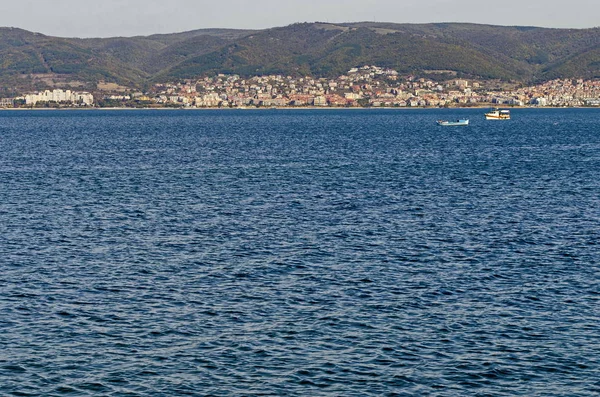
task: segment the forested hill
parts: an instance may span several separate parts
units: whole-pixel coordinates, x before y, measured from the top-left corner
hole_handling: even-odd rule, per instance
[[[0,28],[0,95],[4,92],[48,86],[94,86],[99,80],[129,86],[141,87],[154,82],[190,78],[212,73],[234,73],[247,76],[276,73],[290,75],[337,76],[354,67],[368,64],[392,68],[402,73],[433,75],[445,70],[459,76],[486,79],[499,79],[526,82],[549,80],[557,77],[572,78],[600,78],[600,28],[586,29],[554,29],[530,27],[510,27],[455,23],[417,24],[361,23],[330,24],[326,23],[305,23],[263,30],[204,29],[181,33],[146,36],[97,39],[74,39],[53,37],[14,28]]]

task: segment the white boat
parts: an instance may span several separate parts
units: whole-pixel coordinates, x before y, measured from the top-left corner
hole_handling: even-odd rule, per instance
[[[455,121],[439,120],[438,119],[437,124],[441,126],[468,126],[469,124],[469,120],[467,119],[460,119]]]
[[[492,109],[487,113],[485,113],[486,120],[510,120],[510,111],[508,110],[502,110],[496,108]]]

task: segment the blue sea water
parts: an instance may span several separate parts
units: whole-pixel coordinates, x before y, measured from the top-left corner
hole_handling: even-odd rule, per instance
[[[482,109],[465,110],[63,111],[0,111],[0,396],[600,396],[600,109],[513,110],[511,121],[484,121]],[[470,118],[470,127],[437,127],[435,119]]]

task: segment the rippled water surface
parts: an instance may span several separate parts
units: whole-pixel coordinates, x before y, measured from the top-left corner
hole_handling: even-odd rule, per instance
[[[74,111],[0,112],[0,395],[33,396],[232,396],[265,395],[278,396],[585,396],[600,395],[600,110],[513,110],[513,121],[485,122],[481,110],[367,111]],[[435,119],[470,117],[470,127],[437,127]]]

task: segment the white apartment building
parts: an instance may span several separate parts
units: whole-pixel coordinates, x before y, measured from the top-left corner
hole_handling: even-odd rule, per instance
[[[59,103],[63,102],[72,103],[80,103],[89,106],[95,102],[92,94],[85,92],[74,92],[70,90],[62,91],[64,90],[56,89],[52,91],[48,90],[38,93],[25,95],[25,101],[27,105],[34,105],[39,102],[55,102]]]

